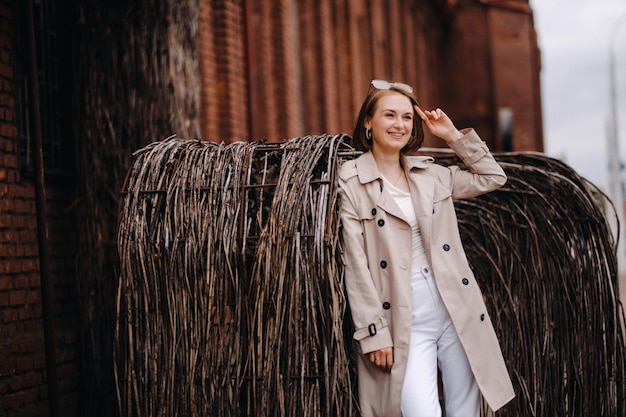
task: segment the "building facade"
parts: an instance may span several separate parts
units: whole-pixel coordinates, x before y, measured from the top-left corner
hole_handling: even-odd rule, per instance
[[[526,0],[331,0],[307,1],[279,0],[138,0],[133,2],[86,0],[32,0],[32,11],[24,0],[0,0],[0,358],[0,416],[45,416],[52,402],[63,416],[114,415],[117,411],[112,350],[115,321],[116,203],[134,150],[171,135],[223,142],[260,140],[279,141],[310,134],[352,132],[355,116],[373,78],[407,82],[415,87],[419,101],[426,108],[442,107],[460,127],[474,126],[494,151],[543,151],[539,77],[540,61],[531,8]],[[45,239],[38,234],[37,215],[42,211],[37,202],[33,118],[41,120],[43,163],[45,170]],[[39,112],[35,111],[28,74],[34,56],[37,69]],[[442,146],[433,138],[427,137],[426,147]],[[36,52],[31,55],[28,40],[35,39]],[[52,288],[49,294],[41,291],[47,284]],[[44,333],[46,322],[54,332]],[[42,244],[48,248],[42,261]],[[43,264],[50,273],[41,274]]]

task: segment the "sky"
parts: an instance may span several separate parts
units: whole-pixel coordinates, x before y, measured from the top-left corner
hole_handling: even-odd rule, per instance
[[[626,164],[626,0],[530,0],[542,61],[541,80],[544,138],[544,150],[547,155],[561,159],[581,175],[608,192],[608,173],[607,118],[610,113],[609,46],[612,32],[615,73],[616,77],[615,88],[617,99],[619,156]]]

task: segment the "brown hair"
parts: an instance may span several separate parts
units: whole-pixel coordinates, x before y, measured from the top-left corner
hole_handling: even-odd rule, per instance
[[[366,136],[366,130],[364,126],[365,119],[372,117],[377,104],[381,97],[392,92],[396,92],[408,97],[412,105],[418,105],[417,100],[413,94],[392,86],[390,89],[377,89],[372,87],[361,107],[353,133],[352,138],[353,145],[357,150],[364,151],[370,151],[372,148],[372,139],[368,140]],[[420,117],[414,110],[413,127],[411,134],[411,138],[407,144],[401,151],[403,154],[408,152],[415,151],[422,146],[424,139],[424,134]]]

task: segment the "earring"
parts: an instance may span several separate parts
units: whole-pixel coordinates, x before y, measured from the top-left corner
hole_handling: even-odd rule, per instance
[[[365,134],[368,141],[371,141],[372,138],[371,129],[366,129]]]

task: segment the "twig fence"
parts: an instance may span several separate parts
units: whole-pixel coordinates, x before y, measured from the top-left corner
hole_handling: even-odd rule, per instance
[[[228,145],[174,138],[154,143],[136,152],[122,191],[118,233],[119,273],[115,346],[116,380],[121,414],[129,416],[358,416],[347,303],[344,296],[336,172],[341,163],[356,156],[346,135],[304,137],[277,144],[241,142]],[[602,208],[589,185],[567,166],[540,154],[497,154],[510,179],[498,192],[456,204],[465,246],[486,298],[516,388],[517,398],[499,416],[587,415],[626,416],[623,313],[618,300],[615,248]],[[459,163],[454,157],[441,154],[437,160],[446,163]]]

